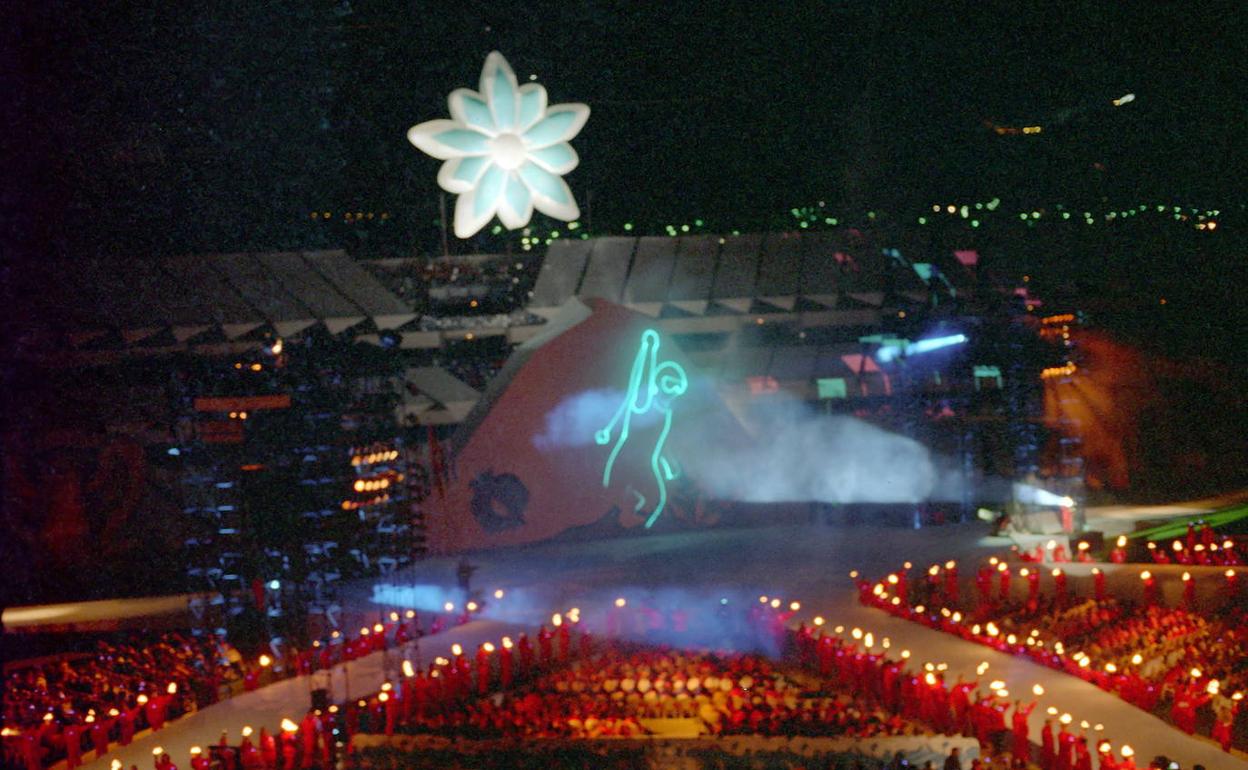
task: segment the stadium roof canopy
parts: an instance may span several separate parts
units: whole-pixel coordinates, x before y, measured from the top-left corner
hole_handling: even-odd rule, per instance
[[[15,276],[19,354],[59,365],[79,366],[182,351],[225,356],[258,346],[269,335],[288,337],[316,327],[378,345],[387,331],[401,348],[437,348],[449,341],[504,335],[512,343],[521,343],[539,333],[570,299],[606,299],[657,319],[666,332],[688,334],[730,332],[761,320],[793,322],[807,329],[825,326],[858,327],[879,324],[883,312],[908,308],[948,308],[973,294],[975,252],[932,254],[929,245],[893,239],[883,248],[875,235],[849,230],[665,237],[607,237],[554,241],[544,258],[526,311],[507,318],[421,319],[398,285],[387,279],[386,262],[360,262],[340,251],[192,255],[130,262],[107,268],[93,264],[44,263]]]
[[[209,348],[232,349],[231,343],[263,327],[288,337],[320,323],[333,335],[369,320],[376,331],[397,328],[416,318],[416,313],[366,269],[341,251],[186,256],[124,263],[121,268],[89,264],[43,264],[19,277],[18,296],[26,306],[26,332],[36,339],[63,335],[72,348],[98,349],[106,338],[115,356],[118,348],[145,348],[149,352],[183,349],[193,340],[216,340]]]
[[[800,307],[831,310],[855,307],[879,307],[892,297],[915,302],[967,293],[973,282],[972,267],[952,254],[932,256],[924,244],[894,244],[883,248],[857,231],[827,231],[671,237],[606,237],[582,240],[559,240],[549,247],[529,308],[538,314],[551,314],[570,297],[607,299],[656,318],[672,313],[695,316],[790,312]]]

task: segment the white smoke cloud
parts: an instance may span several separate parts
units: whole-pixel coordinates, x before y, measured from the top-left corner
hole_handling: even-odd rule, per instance
[[[543,432],[532,439],[534,447],[543,451],[559,448],[587,446],[595,443],[594,438],[596,432],[606,426],[625,398],[625,392],[616,389],[606,388],[581,392],[565,399],[547,414]],[[648,413],[633,416],[631,423],[633,428],[642,428],[658,423],[660,415],[655,409]]]
[[[928,450],[918,442],[854,418],[818,414],[800,400],[776,393],[735,411],[732,419],[711,384],[695,379],[688,394],[673,405],[674,427],[668,446],[683,472],[711,498],[756,503],[774,503],[814,501],[832,503],[913,503],[932,499],[957,500],[960,478],[953,469],[938,469]],[[540,451],[594,445],[594,433],[606,425],[625,398],[624,391],[609,388],[585,391],[565,398],[545,416],[545,430],[531,441]],[[658,424],[661,414],[656,410],[632,418],[633,431]],[[749,423],[732,438],[724,430],[724,419],[731,423]]]
[[[927,449],[915,441],[852,418],[817,414],[803,403],[782,397],[771,397],[767,408],[751,412],[753,442],[741,448],[707,441],[695,451],[681,451],[679,457],[686,473],[713,498],[762,503],[817,501],[832,503],[911,503],[930,499],[937,487],[938,473]]]

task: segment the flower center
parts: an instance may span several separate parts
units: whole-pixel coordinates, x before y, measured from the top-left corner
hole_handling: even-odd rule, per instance
[[[513,133],[502,133],[491,140],[490,151],[494,162],[504,170],[513,170],[522,165],[527,156],[527,150],[521,138]]]

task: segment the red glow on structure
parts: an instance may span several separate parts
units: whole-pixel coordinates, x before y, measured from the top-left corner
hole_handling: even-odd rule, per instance
[[[891,382],[887,374],[883,372],[872,357],[859,354],[845,354],[840,357],[845,365],[850,368],[859,379],[861,391],[863,396],[869,395],[868,375],[877,374],[881,376],[885,395],[891,394]]]

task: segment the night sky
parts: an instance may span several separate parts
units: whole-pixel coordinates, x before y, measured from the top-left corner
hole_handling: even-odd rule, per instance
[[[555,101],[585,101],[594,112],[575,144],[583,162],[567,177],[595,233],[619,233],[627,221],[643,233],[699,218],[718,230],[792,228],[789,209],[822,201],[851,224],[870,208],[907,222],[934,202],[1001,199],[1005,208],[1065,206],[1092,209],[1161,202],[1243,211],[1248,117],[1241,83],[1248,50],[1237,2],[1148,3],[1127,8],[1115,3],[745,2],[650,4],[536,0],[524,3],[288,0],[192,3],[173,1],[143,3],[27,2],[2,34],[11,108],[6,113],[5,243],[15,259],[142,259],[171,253],[345,247],[362,256],[428,254],[438,249],[437,163],[407,144],[405,130],[415,123],[446,116],[445,94],[476,83],[486,53],[502,50],[523,82],[533,72]],[[1022,268],[1050,268],[1078,292],[1098,294],[1097,275],[1146,282],[1149,294],[1222,285],[1241,237],[1226,231],[1215,244],[1145,231],[1070,246],[1006,240],[993,244]],[[1040,136],[997,136],[988,125],[1043,125]],[[371,223],[343,224],[343,211],[376,212]],[[1130,91],[1137,101],[1116,110],[1108,102]],[[1082,273],[1062,262],[1096,256]],[[331,221],[312,220],[313,211],[333,211]],[[460,250],[489,249],[490,243],[469,243]]]

